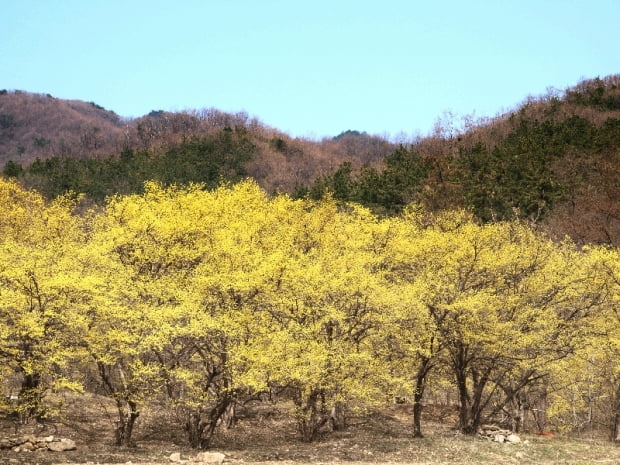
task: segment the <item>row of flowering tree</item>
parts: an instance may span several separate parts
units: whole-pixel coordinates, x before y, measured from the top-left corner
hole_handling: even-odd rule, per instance
[[[218,426],[231,420],[238,400],[283,389],[292,401],[300,438],[311,442],[324,427],[344,428],[350,406],[382,404],[404,393],[414,400],[414,434],[422,436],[421,412],[427,390],[449,382],[458,394],[459,428],[473,434],[483,421],[508,414],[516,429],[522,424],[527,408],[544,394],[549,416],[571,426],[575,413],[599,408],[614,440],[618,435],[620,416],[618,381],[620,268],[617,249],[578,249],[569,241],[557,243],[517,222],[478,225],[466,212],[427,213],[412,204],[400,217],[379,219],[360,206],[326,200],[294,200],[284,195],[268,196],[251,181],[207,191],[198,186],[166,187],[147,182],[144,194],[109,198],[104,208],[84,212],[76,198],[63,197],[47,204],[40,195],[0,179],[0,377],[21,382],[18,410],[27,417],[42,414],[48,392],[60,389],[82,390],[81,380],[94,378],[117,406],[116,443],[128,446],[142,409],[153,399],[163,397],[181,415],[189,444],[207,448]]]

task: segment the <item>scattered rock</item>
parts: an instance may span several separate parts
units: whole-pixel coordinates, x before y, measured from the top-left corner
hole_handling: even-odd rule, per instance
[[[172,453],[169,458],[170,461],[176,463],[181,462],[181,454],[178,452],[174,452],[176,453]]]
[[[72,440],[63,438],[58,441],[54,441],[47,443],[47,447],[50,451],[59,452],[74,450],[76,449],[76,443]]]
[[[45,442],[41,442],[39,441],[34,444],[36,450],[40,450],[47,449],[47,443]]]
[[[217,452],[202,452],[194,456],[196,457],[190,461],[196,463],[201,463],[205,465],[221,465],[225,459],[226,456],[224,454]]]
[[[478,432],[478,437],[484,439],[500,443],[517,443],[521,442],[520,437],[516,434],[509,430],[503,429],[495,425],[483,425]]]
[[[35,445],[31,442],[29,441],[24,443],[20,446],[20,450],[24,452],[31,452],[35,450]]]

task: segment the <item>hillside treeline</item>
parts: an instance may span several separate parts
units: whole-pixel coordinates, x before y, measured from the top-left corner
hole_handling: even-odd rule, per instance
[[[118,194],[128,194],[142,192],[145,182],[150,180],[162,183],[166,185],[196,183],[201,183],[210,188],[216,187],[224,180],[231,182],[238,181],[248,176],[244,163],[251,159],[256,149],[246,131],[240,128],[234,130],[229,128],[211,134],[183,141],[178,147],[171,148],[160,154],[150,149],[135,150],[131,148],[124,149],[119,156],[112,156],[101,159],[89,158],[52,157],[44,160],[37,159],[25,169],[19,164],[10,161],[5,165],[4,174],[9,177],[18,178],[25,185],[35,189],[49,199],[71,192],[79,192],[95,203],[102,203],[106,197]]]
[[[243,114],[230,115],[214,110],[176,114],[158,111],[125,124],[115,115],[94,104],[60,101],[48,96],[34,96],[21,93],[0,95],[0,159],[8,159],[3,169],[4,175],[17,178],[24,186],[38,190],[50,199],[69,190],[86,194],[92,201],[100,203],[108,195],[140,193],[145,181],[156,180],[167,185],[199,182],[211,187],[223,180],[234,181],[250,176],[269,192],[287,192],[297,197],[319,199],[329,191],[337,200],[358,202],[381,215],[399,214],[411,202],[421,203],[428,211],[465,208],[483,222],[519,219],[535,224],[560,240],[566,234],[579,243],[620,244],[620,77],[612,76],[582,82],[572,88],[529,99],[515,109],[492,119],[468,120],[462,125],[453,119],[439,121],[433,135],[397,145],[359,131],[346,131],[334,138],[317,142],[290,138]],[[49,112],[59,112],[51,119]]]
[[[298,184],[304,184],[348,159],[358,165],[375,163],[394,149],[392,144],[380,138],[355,131],[348,131],[336,138],[318,142],[290,137],[243,112],[231,114],[210,108],[172,113],[158,110],[134,119],[123,118],[93,102],[62,100],[47,94],[0,90],[0,167],[6,175],[17,177],[24,186],[37,188],[51,198],[62,189],[77,186],[95,201],[101,201],[104,193],[131,193],[130,189],[141,190],[144,179],[165,179],[167,169],[175,170],[175,182],[204,182],[204,172],[193,170],[187,165],[191,163],[222,165],[228,163],[217,159],[231,149],[243,157],[243,172],[256,180],[265,190],[292,192]],[[130,178],[143,178],[136,185],[119,183],[110,172],[118,168],[117,176],[127,175],[126,170],[136,170],[128,174]],[[130,164],[122,156],[130,153],[139,155]],[[182,166],[170,167],[171,158]],[[229,176],[228,170],[223,170],[222,176]],[[232,146],[229,136],[234,133]]]
[[[450,128],[451,121],[438,125],[436,137],[427,138],[410,145],[403,145],[384,158],[382,166],[367,166],[357,170],[350,162],[343,162],[334,172],[320,176],[308,185],[299,187],[296,194],[317,199],[329,190],[338,200],[358,202],[380,213],[399,213],[411,202],[419,202],[432,211],[449,208],[468,208],[479,219],[485,222],[520,219],[545,226],[547,230],[560,237],[566,233],[581,243],[593,242],[620,245],[620,77],[586,81],[562,94],[555,93],[525,102],[519,109],[460,132]]]
[[[251,181],[207,191],[202,186],[168,187],[150,181],[142,193],[108,198],[103,206],[84,211],[79,198],[64,195],[51,201],[8,180],[0,180],[0,379],[3,389],[19,396],[13,407],[23,417],[56,416],[48,394],[64,390],[90,390],[110,396],[117,407],[116,442],[127,446],[144,407],[157,399],[180,415],[188,444],[207,448],[217,429],[232,423],[236,405],[249,399],[291,402],[300,438],[309,442],[328,429],[346,428],[350,409],[370,408],[406,396],[413,402],[415,435],[422,436],[421,410],[428,396],[447,391],[456,393],[459,430],[472,435],[483,422],[495,421],[519,428],[577,430],[585,425],[605,426],[611,439],[618,440],[620,424],[620,320],[617,309],[620,293],[620,255],[615,247],[578,247],[572,241],[555,242],[519,220],[480,223],[462,209],[431,213],[415,202],[402,207],[400,216],[379,217],[358,204],[340,202],[329,196],[317,200],[268,195]]]

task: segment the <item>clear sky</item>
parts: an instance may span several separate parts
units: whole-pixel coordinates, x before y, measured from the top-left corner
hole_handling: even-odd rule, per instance
[[[620,73],[620,0],[426,0],[343,0],[282,1],[272,0],[2,0],[0,11],[0,88],[50,94],[59,98],[92,101],[124,117],[137,117],[154,110],[218,109],[231,112],[244,111],[267,124],[295,136],[319,138],[352,129],[393,137],[401,133],[427,135],[444,113],[490,117],[516,106],[529,95],[542,95],[551,87],[563,90],[584,79]]]

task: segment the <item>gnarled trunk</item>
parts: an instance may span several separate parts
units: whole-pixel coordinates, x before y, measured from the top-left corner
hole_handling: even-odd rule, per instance
[[[216,403],[209,411],[199,410],[188,413],[185,427],[189,444],[193,448],[207,449],[210,445],[218,425],[224,425],[229,428],[235,421],[235,399],[231,396],[225,396]]]
[[[302,394],[298,393],[294,400],[297,407],[296,412],[298,423],[298,431],[303,442],[311,442],[315,440],[321,428],[329,421],[330,417],[326,407],[325,394],[322,389],[313,389],[306,399],[302,399]]]
[[[119,418],[117,422],[117,426],[115,430],[115,444],[119,446],[135,447],[133,440],[133,432],[136,420],[138,419],[140,413],[137,409],[137,403],[130,401],[124,401],[118,398],[117,402],[117,406]]]
[[[28,423],[29,419],[37,416],[41,414],[41,400],[42,396],[41,383],[41,377],[39,373],[24,373],[23,376],[20,391],[18,396],[17,409],[20,424]]]
[[[472,428],[473,426],[471,417],[470,404],[471,402],[468,388],[467,387],[467,380],[465,372],[456,372],[456,381],[459,398],[459,427],[461,431],[466,434],[473,434]]]
[[[334,431],[341,431],[347,428],[346,414],[346,407],[345,403],[341,402],[336,402],[332,408],[330,416],[331,426]]]
[[[128,388],[124,370],[121,363],[113,365],[108,365],[98,360],[97,365],[99,375],[105,389],[109,396],[113,397],[116,403],[118,417],[115,430],[115,445],[132,447],[135,445],[132,437],[135,424],[140,414],[138,407],[138,403],[130,398],[127,394]],[[118,377],[118,381],[113,381],[113,373],[115,370]]]
[[[421,429],[422,401],[426,385],[427,376],[432,367],[431,358],[427,357],[423,357],[417,372],[415,381],[413,401],[413,436],[416,438],[423,438],[422,430]]]
[[[187,438],[189,443],[192,448],[201,448],[203,445],[203,433],[207,423],[202,422],[201,414],[196,412],[192,412],[187,415],[187,419],[185,425],[185,429],[187,434]]]

